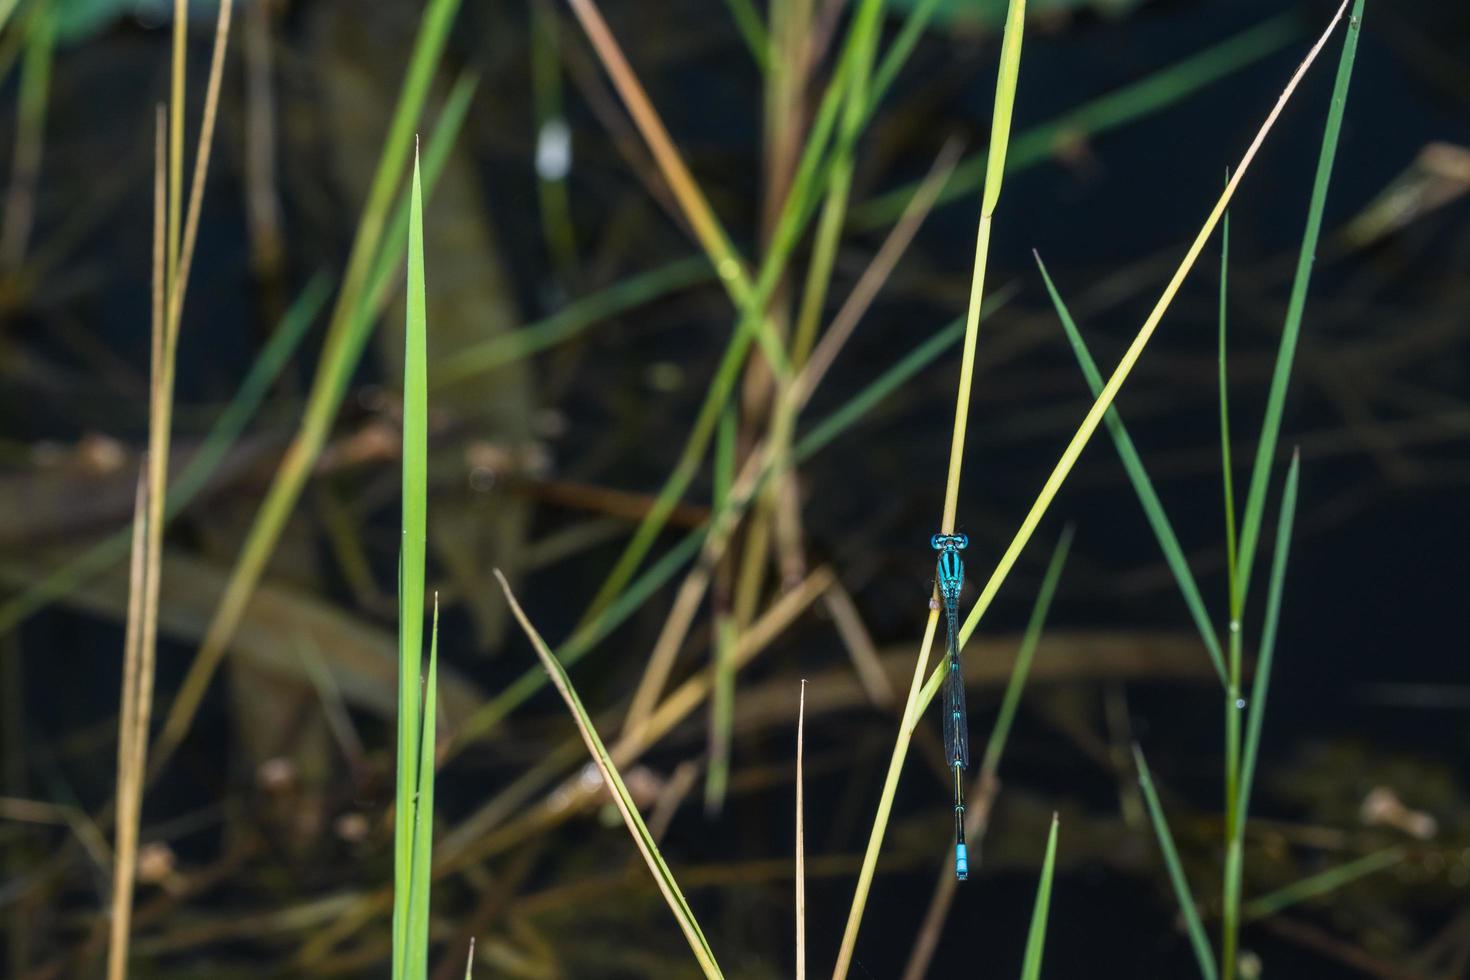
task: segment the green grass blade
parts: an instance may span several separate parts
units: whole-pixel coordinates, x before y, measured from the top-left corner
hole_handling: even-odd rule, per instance
[[[497,568],[496,574],[513,613],[526,634],[551,679],[570,710],[589,752],[600,771],[607,787],[648,867],[706,977],[716,978],[722,976],[713,953],[689,905],[661,854],[622,778],[565,670],[531,623],[515,598],[505,578]]]
[[[1060,536],[1044,575],[988,742],[981,769],[992,774],[997,770],[1031,665],[1070,547],[1074,532],[1073,526],[1068,525]]]
[[[706,257],[700,256],[674,262],[630,277],[606,289],[578,299],[552,315],[513,331],[464,348],[434,365],[431,385],[435,391],[476,378],[497,368],[569,340],[591,326],[685,288],[712,280],[716,276]]]
[[[1070,135],[1093,137],[1174,105],[1205,87],[1285,47],[1300,31],[1295,13],[1275,17],[1134,83],[1129,84],[1015,136],[1006,159],[1006,170],[1014,173],[1054,158],[1059,139]],[[852,209],[851,226],[860,231],[892,223],[901,215],[909,199],[917,192],[918,183],[911,183],[873,198]],[[962,160],[939,195],[936,206],[977,192],[985,179],[987,150]]]
[[[1236,826],[1245,827],[1264,714],[1266,708],[1274,650],[1281,609],[1282,595],[1298,492],[1300,461],[1299,454],[1294,454],[1286,479],[1281,500],[1274,555],[1268,583],[1267,604],[1261,640],[1252,685],[1242,761]]]
[[[210,427],[200,445],[168,490],[165,517],[169,521],[183,511],[207,485],[217,468],[254,417],[329,296],[330,282],[323,274],[313,277],[286,313],[250,367],[238,389]],[[27,618],[117,564],[127,555],[132,530],[123,528],[27,586],[26,590],[0,604],[0,635],[7,633]]]
[[[1269,477],[1278,443],[1287,388],[1298,342],[1306,298],[1318,244],[1329,183],[1337,149],[1351,76],[1361,29],[1364,0],[1355,0],[1349,20],[1327,117],[1310,199],[1307,219],[1272,377],[1242,521],[1237,574],[1240,603],[1244,605],[1258,541]]]
[[[1040,977],[1047,927],[1047,923],[1054,871],[1058,831],[1058,818],[1054,815],[1051,826],[1039,884],[1030,925],[1021,974],[1022,980],[1036,980]]]
[[[1304,879],[1250,901],[1242,908],[1246,920],[1256,920],[1271,916],[1293,905],[1330,893],[1358,879],[1399,864],[1407,857],[1407,851],[1402,847],[1395,846],[1371,854]]]
[[[1109,407],[1102,419],[1178,586],[1187,608],[1222,682],[1226,681],[1226,671],[1221,647],[1199,589],[1182,548],[1139,455],[1115,407]],[[1081,334],[1038,254],[1036,260],[1046,287],[1092,395],[1095,399],[1103,389],[1103,380]]]
[[[875,74],[869,98],[868,110],[870,114],[876,110],[882,99],[906,62],[939,4],[939,0],[919,0],[912,7],[903,25],[886,52]]]
[[[1223,503],[1225,520],[1228,590],[1232,621],[1237,621],[1241,613],[1236,568],[1238,550],[1228,390],[1227,327],[1229,244],[1229,211],[1222,218],[1222,239],[1219,299],[1217,368],[1218,373],[1219,411],[1222,463]]]
[[[339,405],[368,340],[392,289],[398,281],[408,240],[412,187],[398,200],[389,222],[389,229],[371,269],[360,301],[353,312],[338,366],[341,370],[332,379],[332,401]],[[416,150],[415,167],[420,173],[422,187],[431,195],[456,143],[478,84],[478,75],[467,71],[459,77],[436,120],[420,160]]]
[[[725,0],[736,27],[757,65],[763,71],[767,70],[769,43],[765,26],[752,0]]]
[[[1185,923],[1188,936],[1203,977],[1207,980],[1218,980],[1219,974],[1202,924],[1154,786],[1149,769],[1140,748],[1135,744],[1134,751],[1140,785],[1167,870]]]
[[[413,904],[415,847],[417,838],[417,795],[421,786],[419,768],[423,730],[420,715],[426,536],[427,462],[426,318],[422,218],[422,193],[418,160],[415,154],[408,232],[407,299],[403,393],[401,546],[399,564],[399,640],[397,769],[395,823],[394,940],[394,977],[407,980],[423,970],[416,958],[416,910]]]
[[[436,767],[438,604],[436,595],[433,612],[428,673],[423,685],[423,703],[413,815],[414,829],[411,881],[409,900],[409,936],[408,977],[420,980],[427,976],[430,940],[430,903]]]

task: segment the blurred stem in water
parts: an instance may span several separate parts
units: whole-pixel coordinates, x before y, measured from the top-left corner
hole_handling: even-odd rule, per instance
[[[371,323],[370,276],[382,245],[382,235],[392,202],[401,184],[414,131],[459,0],[431,0],[426,7],[398,103],[385,138],[383,154],[366,201],[301,424],[257,514],[220,603],[160,733],[153,774],[159,772],[185,736],[217,666],[227,650],[255,588],[324,445],[349,380],[358,363]],[[431,139],[425,163],[435,148]]]
[[[561,74],[561,44],[558,18],[551,0],[534,0],[530,5],[530,60],[536,142],[535,163],[538,181],[538,203],[543,235],[555,270],[564,288],[572,288],[576,282],[578,268],[575,226],[570,210],[567,180],[574,157],[571,129],[566,117]]]
[[[56,19],[51,2],[37,2],[24,23],[24,51],[19,88],[15,141],[12,150],[10,183],[6,194],[3,226],[0,230],[0,272],[15,274],[23,262],[35,214],[44,142],[44,133],[54,53]]]

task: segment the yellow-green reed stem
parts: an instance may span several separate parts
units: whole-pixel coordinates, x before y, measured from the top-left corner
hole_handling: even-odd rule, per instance
[[[1019,68],[1025,5],[1023,0],[1013,0],[1008,9],[993,111],[986,180],[983,192],[967,316],[966,333],[962,356],[943,513],[939,530],[947,534],[954,530],[963,460],[974,363],[989,246],[990,231],[1002,184]]]
[[[998,200],[1018,78],[1025,5],[1024,0],[1011,0],[1007,14],[992,117],[991,160],[981,204],[981,211],[967,315],[941,531],[948,534],[954,528],[962,463],[991,225]],[[916,663],[899,732],[868,841],[833,974],[835,980],[844,980],[850,967],[865,906],[912,732],[922,711],[918,703],[929,651],[938,623],[938,604],[933,601]]]

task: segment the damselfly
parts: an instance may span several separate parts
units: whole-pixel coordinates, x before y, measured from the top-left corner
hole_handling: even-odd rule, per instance
[[[954,783],[954,811],[956,840],[955,863],[956,878],[963,881],[968,875],[968,858],[964,830],[965,806],[963,788],[963,774],[969,764],[969,744],[964,683],[959,659],[958,602],[964,579],[962,559],[959,552],[968,546],[967,534],[941,534],[933,535],[931,545],[938,553],[936,579],[946,618],[948,647],[945,677],[943,683],[943,737],[947,763],[952,771]]]

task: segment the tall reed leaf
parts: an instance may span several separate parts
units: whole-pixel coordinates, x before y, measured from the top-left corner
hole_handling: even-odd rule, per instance
[[[398,715],[393,932],[393,975],[396,980],[415,980],[426,975],[429,931],[429,882],[433,813],[437,654],[437,601],[435,607],[426,693],[422,693],[422,652],[424,623],[427,489],[427,393],[425,273],[423,247],[422,196],[418,157],[415,153],[408,234],[407,312],[405,330],[402,453],[402,536],[399,566],[399,640]]]
[[[1242,604],[1247,591],[1262,519],[1269,476],[1279,437],[1287,387],[1300,332],[1306,297],[1319,240],[1327,192],[1338,144],[1361,27],[1365,0],[1355,0],[1350,17],[1329,108],[1310,200],[1307,219],[1274,368],[1241,527],[1237,575],[1239,596]]]

